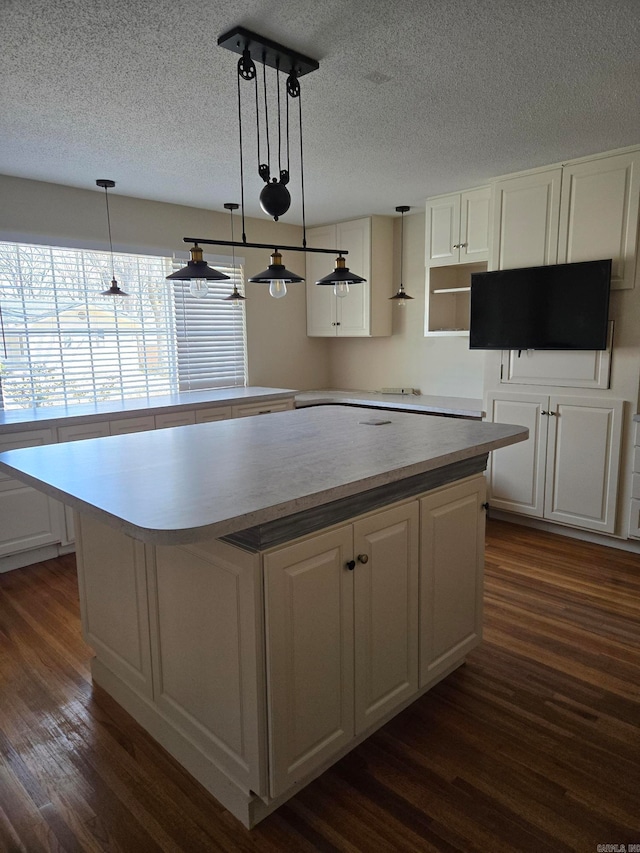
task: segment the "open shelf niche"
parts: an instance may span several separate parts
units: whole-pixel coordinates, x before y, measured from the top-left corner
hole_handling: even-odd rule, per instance
[[[478,263],[432,267],[427,267],[427,291],[425,325],[425,335],[468,336],[469,331],[471,273],[487,271],[487,262],[476,262]]]

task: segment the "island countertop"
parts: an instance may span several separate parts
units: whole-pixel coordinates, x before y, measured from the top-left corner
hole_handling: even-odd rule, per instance
[[[382,412],[339,406],[323,406],[224,421],[12,450],[0,454],[0,469],[82,512],[92,515],[139,540],[161,544],[175,544],[220,537],[467,459],[526,439],[529,431],[525,427],[397,412]]]

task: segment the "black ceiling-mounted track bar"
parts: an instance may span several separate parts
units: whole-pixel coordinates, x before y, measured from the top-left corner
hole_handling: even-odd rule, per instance
[[[299,246],[289,246],[278,243],[260,243],[206,239],[202,238],[197,238],[183,237],[184,243],[196,243],[202,245],[208,245],[231,246],[241,248],[248,248],[265,249],[271,251],[275,249],[308,253],[321,253],[339,255],[347,255],[349,251],[341,249],[336,249],[314,248]]]
[[[293,70],[299,77],[318,69],[320,65],[317,61],[298,52],[246,29],[242,27],[236,27],[218,37],[218,45],[241,55],[245,49],[248,49],[253,60],[287,73]]]

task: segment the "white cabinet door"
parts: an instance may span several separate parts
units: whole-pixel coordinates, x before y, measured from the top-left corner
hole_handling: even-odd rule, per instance
[[[420,688],[425,686],[439,677],[482,640],[482,610],[485,513],[482,505],[485,499],[485,478],[481,475],[454,485],[438,489],[421,499],[420,592]]]
[[[62,540],[62,517],[61,504],[43,493],[4,473],[0,473],[0,557],[6,556],[58,543]],[[52,430],[27,430],[17,433],[8,433],[0,436],[0,452],[27,447],[34,447],[54,443],[54,435]]]
[[[489,252],[489,232],[491,189],[486,187],[461,193],[460,212],[460,236],[459,257],[462,264],[488,260]]]
[[[547,395],[489,393],[487,397],[487,420],[494,423],[518,424],[528,428],[529,436],[526,441],[494,451],[490,455],[488,470],[490,501],[492,507],[540,518],[544,512],[544,492],[548,418],[541,413],[546,410],[548,399]]]
[[[359,735],[412,696],[418,690],[418,568],[419,506],[417,500],[368,517],[354,523],[355,643],[355,732]]]
[[[549,430],[545,498],[545,517],[572,525],[608,533],[614,533],[621,440],[623,401],[615,400],[551,396],[549,404]]]
[[[498,393],[487,394],[487,419],[494,422],[520,424],[529,428],[528,441],[492,452],[488,469],[491,507],[497,509],[545,519],[600,532],[613,533],[615,528],[623,408],[624,402],[607,398]]]
[[[554,169],[502,180],[496,183],[494,190],[492,269],[505,269],[556,264],[558,249],[558,231],[562,169]]]
[[[333,248],[346,250],[345,263],[350,270],[367,280],[363,283],[350,285],[348,294],[341,298],[336,296],[332,285],[316,285],[315,282],[332,271],[335,266],[335,256],[329,254],[307,253],[306,264],[307,331],[308,336],[351,337],[385,336],[391,334],[392,257],[393,253],[393,221],[391,217],[374,216],[311,229],[307,233],[307,245],[313,248]]]
[[[428,199],[426,207],[426,266],[442,266],[471,263],[487,260],[489,252],[489,214],[491,190],[488,186],[463,192]]]
[[[287,790],[349,743],[354,735],[353,694],[353,573],[345,566],[352,557],[352,526],[346,526],[264,555],[268,697],[269,710],[270,794],[274,797]]]
[[[560,223],[559,262],[574,262],[613,258],[612,289],[629,289],[634,287],[640,180],[640,154],[636,152],[591,160],[564,167]]]
[[[459,263],[460,221],[460,208],[461,200],[460,193],[444,196],[427,200],[426,211],[426,221],[427,231],[426,238],[427,266],[445,266]]]
[[[335,265],[335,259],[331,254],[317,253],[307,253],[306,259],[307,335],[336,337],[336,299],[332,286],[316,285],[315,282],[331,272]],[[336,225],[329,225],[310,229],[307,233],[307,245],[312,248],[347,248],[337,245]]]
[[[341,298],[335,297],[337,310],[337,335],[343,337],[355,337],[368,336],[370,332],[370,302],[371,280],[370,260],[371,246],[371,222],[370,217],[349,222],[338,223],[336,234],[338,246],[347,250],[346,265],[352,272],[366,279],[363,283],[350,285],[348,294]],[[333,288],[327,288],[332,292]]]

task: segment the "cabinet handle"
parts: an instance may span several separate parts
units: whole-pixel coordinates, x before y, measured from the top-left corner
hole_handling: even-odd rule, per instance
[[[365,564],[367,563],[369,558],[367,554],[359,554],[357,558],[358,562]]]
[[[459,243],[457,244],[453,244],[453,246],[452,248],[456,249],[460,248],[461,244]]]
[[[458,244],[460,248],[466,248],[468,245],[469,244],[465,242],[465,243]]]
[[[355,568],[355,564],[356,566],[355,560],[351,560],[346,563],[346,568],[352,572]]]
[[[481,504],[481,508],[486,511],[488,511],[490,508],[490,504],[488,501]]]
[[[546,413],[550,416],[557,416],[557,413],[554,411],[549,411]]]

